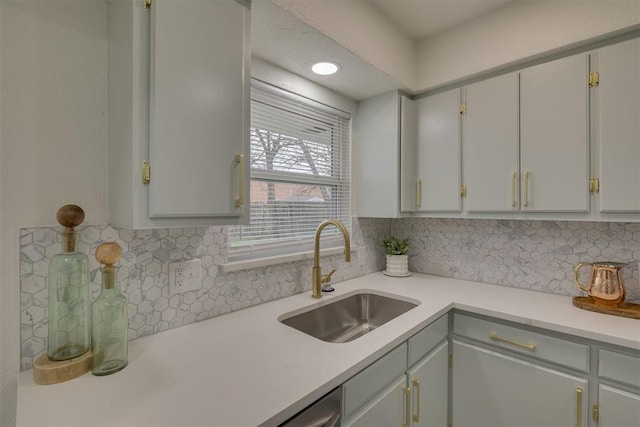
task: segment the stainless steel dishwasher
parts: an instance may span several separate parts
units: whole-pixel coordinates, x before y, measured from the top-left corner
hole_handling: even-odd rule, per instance
[[[339,427],[341,424],[341,388],[339,386],[309,406],[281,425],[281,427]]]

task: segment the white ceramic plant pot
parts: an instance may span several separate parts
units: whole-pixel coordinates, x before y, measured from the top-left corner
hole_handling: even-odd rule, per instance
[[[386,254],[386,269],[385,274],[392,276],[408,276],[408,255],[390,255]]]

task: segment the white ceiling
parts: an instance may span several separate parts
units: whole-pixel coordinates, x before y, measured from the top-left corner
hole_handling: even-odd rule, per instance
[[[293,73],[324,86],[355,100],[360,100],[386,91],[403,88],[397,81],[331,39],[269,1],[252,1],[251,38],[252,54]],[[340,64],[340,72],[330,76],[320,76],[313,73],[310,66],[324,58]]]
[[[418,41],[436,34],[447,29],[461,24],[500,7],[515,0],[368,0],[384,14],[395,26],[412,39]]]
[[[268,0],[252,0],[251,44],[252,54],[293,73],[324,86],[355,100],[360,100],[394,89],[409,90],[394,78],[380,70],[333,40]],[[411,40],[417,41],[480,16],[515,0],[358,0],[366,2],[381,12],[388,20]],[[340,64],[340,72],[331,76],[318,76],[311,72],[310,68],[316,61],[329,59]],[[356,1],[354,0],[333,0],[337,1]]]

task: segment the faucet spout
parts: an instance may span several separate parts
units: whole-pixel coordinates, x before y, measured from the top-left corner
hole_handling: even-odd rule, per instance
[[[329,219],[321,222],[316,229],[314,237],[314,260],[312,272],[313,282],[312,297],[317,299],[322,297],[321,288],[321,284],[329,282],[331,278],[332,271],[329,275],[325,276],[321,275],[321,270],[319,258],[320,248],[320,236],[324,228],[329,225],[333,225],[337,227],[343,235],[345,260],[347,262],[351,262],[350,243],[350,238],[346,227],[339,221],[335,219]]]

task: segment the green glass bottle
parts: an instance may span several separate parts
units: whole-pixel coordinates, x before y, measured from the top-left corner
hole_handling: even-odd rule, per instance
[[[63,234],[63,252],[54,256],[50,261],[48,281],[49,293],[48,318],[48,344],[47,355],[50,360],[59,361],[71,359],[80,356],[90,348],[90,331],[89,261],[87,255],[76,251],[76,233],[74,228],[84,220],[84,211],[77,205],[65,205],[58,210],[57,217],[58,222],[65,227]]]
[[[101,293],[91,306],[91,337],[92,341],[91,345],[93,358],[92,367],[92,374],[99,376],[111,374],[123,369],[128,364],[128,348],[127,333],[128,327],[127,298],[119,291],[116,281],[116,269],[114,265],[120,258],[122,254],[122,248],[116,243],[102,243],[96,250],[96,258],[102,265],[102,288]]]

